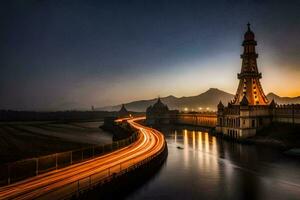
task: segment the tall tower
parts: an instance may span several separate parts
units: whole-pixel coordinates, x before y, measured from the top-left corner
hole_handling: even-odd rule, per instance
[[[255,50],[256,42],[254,33],[250,30],[250,25],[248,22],[248,29],[244,35],[244,40],[242,44],[244,51],[241,56],[242,60],[242,64],[241,71],[238,75],[239,83],[235,97],[226,107],[220,102],[218,106],[217,119],[216,131],[228,137],[241,139],[253,136],[264,127],[267,127],[272,121],[272,110],[275,103],[268,104],[268,101],[263,91],[260,81],[261,77],[261,73],[259,73],[257,65],[257,59],[258,55]]]
[[[255,50],[257,43],[254,38],[256,37],[250,28],[250,24],[248,23],[248,29],[244,36],[244,40],[242,44],[244,51],[242,55],[241,54],[242,62],[241,73],[238,74],[239,84],[235,97],[231,103],[234,105],[246,104],[249,105],[267,105],[268,101],[264,93],[261,85],[260,80],[262,76],[258,71],[257,63],[256,58],[257,60],[258,55]]]

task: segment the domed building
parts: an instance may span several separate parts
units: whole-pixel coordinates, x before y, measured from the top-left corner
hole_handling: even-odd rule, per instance
[[[126,109],[124,104],[122,104],[122,106],[120,110],[118,112],[118,116],[119,118],[128,117],[130,116],[130,112]]]
[[[176,115],[180,112],[177,110],[169,110],[168,106],[162,103],[161,99],[159,97],[157,101],[154,105],[149,106],[146,110],[146,123],[150,125],[155,124],[165,124],[174,123],[176,119]]]

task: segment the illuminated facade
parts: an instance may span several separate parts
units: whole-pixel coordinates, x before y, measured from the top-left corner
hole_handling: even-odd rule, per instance
[[[211,128],[216,126],[216,124],[217,118],[215,113],[213,112],[191,113],[181,113],[180,114],[178,110],[169,110],[168,106],[162,103],[162,102],[160,98],[158,98],[157,102],[153,105],[149,106],[146,111],[146,123],[149,125],[171,124],[193,125],[194,126],[209,127]]]
[[[176,123],[179,124],[186,125],[190,125],[197,126],[214,128],[216,125],[217,118],[215,112],[202,112],[200,113],[181,113],[177,115],[177,118]]]
[[[248,29],[245,34],[243,43],[244,51],[241,56],[242,60],[242,64],[241,71],[238,75],[239,83],[236,94],[233,100],[229,102],[227,108],[220,102],[218,106],[216,131],[233,138],[244,138],[254,136],[259,129],[269,125],[272,121],[272,111],[276,105],[273,100],[270,104],[264,93],[260,81],[262,75],[259,73],[256,60],[258,56],[255,50],[256,43],[254,34],[250,28],[250,24],[248,24]]]

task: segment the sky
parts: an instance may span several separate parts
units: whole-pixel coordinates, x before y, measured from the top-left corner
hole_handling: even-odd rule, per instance
[[[240,71],[243,36],[249,21],[256,36],[258,57],[258,68],[263,76],[261,80],[265,93],[273,92],[281,96],[300,96],[300,1],[254,0],[192,1],[136,0],[109,1],[83,0],[2,0],[0,6],[0,109],[29,110],[49,110],[90,109],[91,105],[98,107],[129,102],[136,100],[172,95],[179,97],[197,95],[211,88],[217,88],[234,94],[238,85],[237,73]]]

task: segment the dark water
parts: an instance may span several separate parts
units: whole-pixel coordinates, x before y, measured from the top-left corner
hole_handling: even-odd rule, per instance
[[[300,161],[283,155],[279,151],[266,147],[250,145],[244,145],[222,140],[210,135],[206,132],[181,128],[177,128],[177,130],[163,130],[166,136],[169,152],[167,160],[162,169],[157,173],[155,177],[131,194],[127,199],[230,199],[300,199]],[[184,149],[177,149],[178,145]]]

